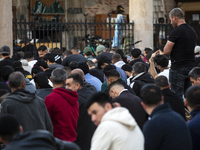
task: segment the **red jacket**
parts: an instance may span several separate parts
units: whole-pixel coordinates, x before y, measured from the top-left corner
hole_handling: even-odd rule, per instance
[[[60,88],[55,88],[52,92],[52,93],[48,95],[45,99],[45,103],[48,111],[51,118],[54,129],[54,136],[58,138],[66,141],[70,141],[72,142],[76,140],[76,136],[77,136],[76,132],[77,126],[77,121],[79,117],[79,110],[78,97],[77,92],[66,90],[68,89]]]

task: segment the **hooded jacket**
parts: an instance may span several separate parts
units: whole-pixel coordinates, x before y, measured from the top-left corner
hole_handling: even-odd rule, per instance
[[[154,80],[152,76],[147,72],[144,72],[140,73],[135,76],[131,79],[130,80],[130,87],[133,89],[137,96],[139,95],[140,91],[140,90],[142,87],[144,85],[148,83],[154,83]]]
[[[48,113],[43,100],[39,97],[34,94],[30,93],[29,92],[22,89],[18,89],[20,90],[16,90],[12,93],[7,96],[1,104],[1,114],[5,114],[6,113],[11,114],[15,116],[19,122],[19,124],[23,126],[24,131],[29,131],[41,129],[51,131],[49,132],[53,132],[53,129],[51,121]]]
[[[94,93],[94,92],[87,88],[83,87],[83,88],[78,90],[77,92],[79,97],[78,99],[79,105],[79,116],[77,128],[77,138],[75,142],[77,144],[78,144],[81,149],[82,150],[89,150],[90,148],[92,136],[96,128],[92,121],[91,122],[91,118],[88,114],[87,110],[85,106],[85,104],[89,96]]]
[[[46,106],[53,124],[54,130],[54,136],[58,138],[63,140],[68,141],[74,142],[76,138],[77,134],[76,133],[77,126],[77,122],[79,115],[79,110],[78,97],[77,92],[66,90],[68,89],[60,88],[55,88],[52,92],[52,93],[47,96],[46,95],[45,102]]]
[[[94,86],[89,83],[84,81],[83,87],[88,89],[95,93],[96,92],[97,92],[96,88],[94,87],[96,86]]]
[[[144,138],[142,133],[134,118],[131,115],[127,109],[122,107],[118,107],[111,110],[105,113],[101,120],[101,122],[94,134],[92,140],[91,150],[144,150]]]
[[[35,93],[36,89],[36,87],[32,84],[28,78],[25,78],[25,90],[31,93]]]
[[[24,70],[29,72],[30,73],[31,73],[32,67],[29,65],[27,60],[26,59],[22,59],[20,62],[22,63],[22,66]]]
[[[42,150],[80,150],[80,149],[76,144],[69,142],[63,141],[53,137],[54,136],[47,131],[41,130],[36,130],[38,131],[34,131],[22,133],[18,133],[13,136],[11,140],[8,144],[4,150],[25,150],[29,149]]]
[[[114,64],[114,65],[119,68],[120,68],[125,64],[127,64],[123,61],[119,61]]]

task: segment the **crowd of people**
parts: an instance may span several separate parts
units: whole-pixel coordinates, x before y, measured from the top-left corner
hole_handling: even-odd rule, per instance
[[[199,55],[196,45],[196,35],[194,30],[185,23],[183,13],[180,8],[175,8],[170,12],[169,16],[174,29],[170,34],[164,50],[158,50],[154,52],[150,47],[143,50],[136,48],[131,51],[130,58],[125,56],[122,51],[117,46],[109,50],[103,45],[98,45],[94,53],[90,47],[85,47],[82,55],[77,47],[73,47],[69,50],[61,51],[58,47],[50,50],[45,45],[41,45],[38,49],[34,48],[29,42],[22,50],[15,52],[11,58],[11,49],[7,46],[1,47],[0,52],[1,57],[0,66],[0,101],[1,105],[0,116],[0,136],[1,148],[5,148],[5,150],[49,149],[72,150],[162,150],[200,150],[200,57],[194,55]]]

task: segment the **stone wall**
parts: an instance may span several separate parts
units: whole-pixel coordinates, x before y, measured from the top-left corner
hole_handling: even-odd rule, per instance
[[[12,0],[12,6],[15,6],[16,8],[16,18],[19,19],[28,19],[29,17],[29,0]]]
[[[122,0],[124,1],[120,0],[88,0],[86,1],[85,2],[85,13],[88,13],[88,16],[91,18],[95,18],[93,17],[97,14],[107,14],[115,10],[118,5],[121,5],[125,10],[125,14],[128,14],[129,12],[129,0]]]
[[[164,0],[165,8],[165,13],[168,14],[169,14],[169,13],[172,9],[176,7],[176,4],[174,0]]]
[[[185,14],[185,11],[200,11],[200,2],[187,2],[183,3],[179,3],[179,6],[183,11]]]

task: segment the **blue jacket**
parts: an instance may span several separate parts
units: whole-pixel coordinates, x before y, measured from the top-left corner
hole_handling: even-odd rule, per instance
[[[85,81],[89,83],[94,86],[96,86],[94,87],[98,90],[96,91],[101,91],[101,87],[102,83],[99,79],[93,76],[89,73],[88,73],[86,74],[85,75]]]
[[[195,109],[190,113],[192,117],[193,117],[191,121],[189,121],[187,125],[188,125],[191,135],[193,144],[193,150],[199,150],[200,148],[200,107],[199,107]]]
[[[156,107],[153,111],[150,116],[150,119],[145,123],[143,127],[143,131],[145,139],[145,150],[192,150],[192,143],[190,135],[189,130],[184,119],[177,113],[173,111],[168,103],[166,103]]]

